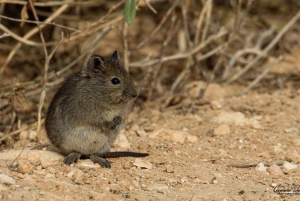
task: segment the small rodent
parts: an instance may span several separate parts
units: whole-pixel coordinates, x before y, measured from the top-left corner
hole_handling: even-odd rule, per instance
[[[97,163],[103,167],[110,168],[110,162],[102,157],[109,156],[114,157],[114,154],[110,154],[109,150],[114,142],[122,124],[124,115],[124,111],[128,102],[137,97],[137,91],[129,75],[124,68],[119,64],[118,53],[116,50],[111,56],[107,57],[96,55],[91,56],[88,61],[86,66],[79,72],[70,75],[55,95],[49,107],[45,123],[47,135],[51,142],[65,155],[64,163],[69,164],[75,163],[81,156],[90,158],[93,162]],[[120,152],[122,156],[146,156],[149,154],[127,154],[131,152]]]

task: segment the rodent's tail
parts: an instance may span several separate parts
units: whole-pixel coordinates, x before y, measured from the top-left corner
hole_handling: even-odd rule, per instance
[[[144,153],[132,152],[121,151],[119,152],[108,152],[101,154],[96,154],[104,158],[110,158],[125,157],[145,157],[150,155],[148,153]]]

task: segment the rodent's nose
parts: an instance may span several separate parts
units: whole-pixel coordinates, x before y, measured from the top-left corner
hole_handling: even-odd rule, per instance
[[[132,98],[136,98],[137,97],[137,93],[136,92],[132,94]]]

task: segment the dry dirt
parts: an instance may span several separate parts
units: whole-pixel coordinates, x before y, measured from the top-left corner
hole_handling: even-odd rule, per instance
[[[117,142],[112,150],[127,150],[141,152],[148,152],[150,156],[143,158],[145,165],[131,157],[109,159],[113,163],[111,169],[105,169],[93,164],[88,160],[81,160],[76,165],[67,166],[62,163],[62,157],[49,151],[37,150],[27,151],[27,148],[33,148],[36,144],[25,137],[16,144],[14,150],[7,150],[1,153],[0,184],[0,200],[166,200],[300,200],[300,195],[281,195],[274,191],[275,186],[282,185],[276,189],[287,190],[300,187],[299,167],[288,171],[279,163],[279,166],[273,165],[273,171],[268,169],[260,171],[254,167],[240,168],[226,166],[230,164],[243,164],[265,162],[281,162],[288,161],[293,164],[298,164],[300,160],[299,150],[300,144],[300,115],[300,90],[293,87],[287,87],[273,92],[260,93],[253,91],[243,96],[220,99],[209,104],[200,104],[195,101],[187,100],[176,106],[168,108],[162,113],[158,108],[159,104],[153,103],[145,104],[143,109],[136,109],[129,117],[124,133],[125,141]],[[211,93],[219,95],[241,90],[242,86],[223,86],[213,85]],[[21,151],[19,149],[25,145],[26,148],[15,163],[20,166],[15,169],[7,167]],[[47,140],[43,132],[39,144],[46,144]],[[130,145],[126,144],[126,138]]]

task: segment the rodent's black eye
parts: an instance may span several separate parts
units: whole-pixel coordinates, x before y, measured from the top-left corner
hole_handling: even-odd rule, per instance
[[[120,84],[120,80],[118,78],[114,78],[111,80],[112,84],[117,85],[115,84]]]

